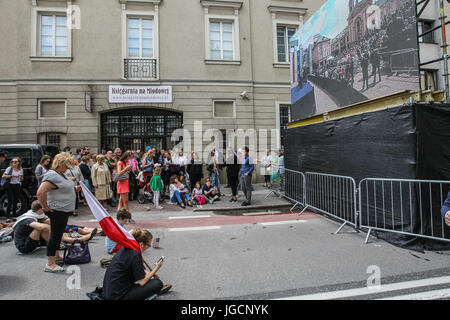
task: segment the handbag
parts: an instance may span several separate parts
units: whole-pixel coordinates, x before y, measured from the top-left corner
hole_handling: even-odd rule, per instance
[[[129,179],[129,173],[127,172],[123,173],[125,174],[119,175],[117,172],[113,171],[112,176],[114,182],[116,182]]]
[[[11,178],[1,178],[0,185],[0,187],[5,188],[7,188],[9,186]],[[4,174],[10,175],[11,173],[11,167],[9,167],[5,170]],[[10,170],[9,171],[9,172],[6,171]]]
[[[73,244],[67,247],[64,251],[63,262],[68,265],[79,264],[89,263],[91,261],[91,257],[89,249],[88,244],[87,242],[79,242],[77,239]]]

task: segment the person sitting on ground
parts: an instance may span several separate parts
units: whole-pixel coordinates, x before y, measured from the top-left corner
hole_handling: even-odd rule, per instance
[[[189,191],[184,186],[182,183],[180,183],[177,175],[173,175],[170,180],[170,188],[169,186],[170,197],[171,201],[178,203],[184,210],[185,206],[183,199],[186,199],[188,205],[192,207],[192,204],[190,200]]]
[[[13,225],[14,235],[14,242],[16,247],[20,253],[25,254],[31,253],[38,247],[47,243],[50,238],[50,219],[45,215],[39,202],[37,200],[32,203],[30,210],[24,214],[18,217],[17,222]],[[84,242],[88,241],[93,238],[94,232],[87,234],[78,239],[71,238],[68,233],[63,233],[62,241],[68,243],[73,243],[77,240]],[[56,260],[62,260],[62,257],[60,256],[58,251],[56,251]]]
[[[162,209],[164,208],[159,205],[160,193],[163,189],[163,186],[161,176],[161,171],[162,171],[160,166],[156,166],[154,170],[154,173],[151,179],[150,186],[150,187],[153,192],[153,199],[154,207],[157,209]]]
[[[163,263],[162,259],[156,263],[155,268],[151,271],[145,270],[142,254],[151,247],[153,236],[149,231],[137,228],[131,233],[140,246],[141,253],[131,249],[123,247],[119,251],[114,257],[106,270],[103,282],[103,290],[102,297],[106,300],[144,300],[166,292],[171,288],[171,285],[164,286],[156,272],[160,269]]]
[[[206,199],[203,195],[203,193],[200,182],[196,182],[195,187],[193,190],[192,195],[193,200],[196,204],[200,204],[201,205],[205,203],[206,203]]]
[[[0,243],[3,243],[12,241],[13,230],[12,227],[14,223],[1,223],[0,221]]]
[[[83,226],[73,225],[66,225],[66,227],[65,232],[71,234],[69,233],[75,232],[83,236],[84,235],[92,235],[92,237],[102,232],[102,230],[97,228],[91,228]]]
[[[207,179],[205,184],[202,190],[203,194],[210,204],[211,204],[215,203],[213,202],[219,200],[220,197],[218,193],[216,188],[212,186],[212,183],[210,179]]]
[[[130,221],[132,218],[131,213],[125,209],[122,209],[118,211],[118,212],[115,220],[123,230],[127,230],[126,225],[130,223]],[[118,244],[107,237],[105,239],[105,243],[107,251],[110,254],[114,254],[118,252],[122,247],[122,245]]]

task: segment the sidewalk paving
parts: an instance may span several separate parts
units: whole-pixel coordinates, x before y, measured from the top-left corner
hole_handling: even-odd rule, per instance
[[[288,211],[292,204],[285,199],[272,195],[265,199],[270,193],[269,189],[263,187],[263,184],[254,184],[255,191],[252,194],[252,202],[250,206],[243,207],[241,204],[245,200],[241,191],[238,195],[238,202],[228,202],[231,198],[231,189],[222,187],[222,191],[225,195],[218,201],[213,204],[207,204],[200,206],[195,205],[192,207],[186,206],[186,209],[182,209],[179,205],[173,204],[167,199],[160,205],[164,208],[160,210],[154,208],[152,202],[147,202],[144,204],[140,204],[136,201],[129,201],[129,208],[132,214],[134,220],[149,220],[166,218],[169,216],[191,216],[208,214],[215,215],[240,215],[251,212],[277,212]],[[74,224],[80,222],[84,222],[95,219],[87,206],[81,204],[77,210],[78,216],[69,218],[69,223]],[[117,207],[111,207],[107,205],[107,209],[111,216],[115,217]]]

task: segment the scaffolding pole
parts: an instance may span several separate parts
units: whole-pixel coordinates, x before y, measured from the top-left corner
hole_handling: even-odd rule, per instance
[[[449,86],[448,61],[447,46],[448,48],[446,37],[446,25],[445,18],[446,20],[444,5],[444,0],[439,0],[440,4],[440,18],[441,22],[442,40],[443,61],[444,67],[445,91],[445,102],[448,103],[450,102],[449,95]]]

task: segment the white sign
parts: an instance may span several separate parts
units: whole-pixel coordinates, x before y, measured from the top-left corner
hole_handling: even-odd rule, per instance
[[[172,90],[172,86],[109,86],[109,103],[173,103]]]
[[[86,111],[91,113],[92,111],[92,107],[91,103],[92,99],[90,94],[89,93],[85,93],[85,109]]]

